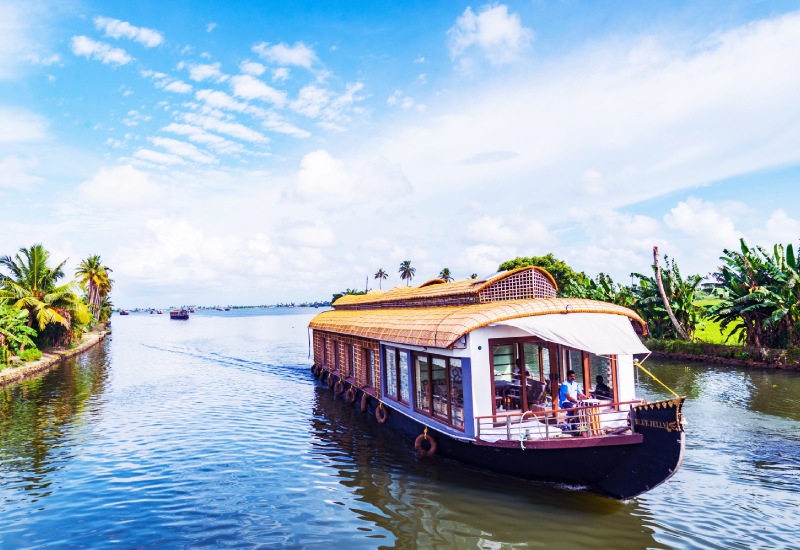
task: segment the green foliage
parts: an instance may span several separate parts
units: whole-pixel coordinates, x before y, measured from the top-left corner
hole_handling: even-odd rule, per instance
[[[536,266],[544,268],[552,275],[556,282],[560,291],[562,291],[572,282],[582,284],[587,277],[584,273],[575,271],[571,268],[563,261],[555,257],[551,252],[544,256],[520,257],[501,263],[497,271],[505,271],[522,267],[532,266]]]
[[[42,356],[42,352],[38,349],[34,347],[29,347],[20,353],[20,358],[24,361],[28,362],[33,361],[38,361]]]
[[[36,337],[37,333],[33,328],[27,326],[28,318],[27,312],[23,310],[16,310],[0,304],[0,342],[5,342],[5,346],[9,347],[14,353],[22,347],[35,345],[32,339]]]
[[[335,302],[338,299],[345,295],[363,295],[367,292],[362,290],[357,290],[349,288],[339,293],[334,293],[332,296],[331,303]]]
[[[440,278],[446,282],[450,282],[454,280],[454,279],[451,274],[450,269],[445,267],[446,268],[443,268],[439,275],[439,279]]]
[[[387,273],[381,268],[380,267],[376,273],[375,272],[374,278],[378,280],[379,282],[379,289],[383,288],[382,287],[382,281],[387,279],[388,277],[388,273]]]
[[[398,271],[402,280],[406,280],[408,286],[410,282],[413,278],[416,272],[415,268],[411,266],[411,262],[408,260],[404,260],[400,265]]]
[[[86,259],[81,261],[76,271],[76,276],[79,282],[86,293],[87,304],[90,311],[95,322],[101,321],[103,302],[110,292],[114,282],[110,279],[109,274],[112,270],[103,264],[100,255],[91,255]]]
[[[608,302],[627,307],[631,307],[634,305],[635,297],[631,288],[614,282],[610,275],[601,273],[593,280],[588,277],[584,277],[571,280],[562,290],[562,296],[572,298],[578,298],[589,299]]]
[[[700,275],[692,275],[684,279],[675,260],[670,260],[665,254],[664,259],[665,267],[660,270],[663,287],[671,308],[678,322],[690,337],[694,334],[697,326],[700,321],[703,311],[696,303],[699,297],[699,286],[703,279]],[[655,338],[678,338],[677,330],[670,320],[655,279],[655,266],[653,266],[653,277],[633,272],[633,276],[638,278],[638,285],[631,290],[634,297],[633,308],[646,320],[651,335]]]

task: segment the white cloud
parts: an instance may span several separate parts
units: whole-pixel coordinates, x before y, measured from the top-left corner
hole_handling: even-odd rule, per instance
[[[314,119],[320,119],[325,122],[331,123],[347,120],[347,113],[355,102],[363,101],[363,97],[356,94],[364,88],[362,83],[347,84],[344,94],[336,95],[330,90],[313,85],[307,85],[300,90],[297,99],[290,103],[290,108],[294,111]]]
[[[135,41],[149,48],[158,46],[163,43],[164,39],[162,34],[152,29],[134,26],[127,22],[116,19],[99,16],[94,18],[95,27],[99,30],[104,31],[105,35],[116,39],[123,38],[127,38]]]
[[[290,72],[288,68],[285,68],[277,68],[272,71],[272,78],[273,82],[283,82],[287,81],[290,75]]]
[[[258,132],[241,124],[219,120],[219,119],[212,116],[196,114],[197,113],[187,113],[183,115],[185,121],[208,130],[228,135],[235,138],[254,143],[265,143],[269,142],[269,138]]]
[[[45,119],[39,115],[20,109],[11,109],[0,107],[0,139],[0,144],[9,143],[20,143],[37,141],[41,141],[47,137],[47,123]]]
[[[698,246],[702,246],[720,251],[724,248],[734,246],[742,234],[736,230],[733,220],[729,216],[722,212],[719,206],[713,203],[701,200],[691,196],[687,200],[680,202],[664,216],[665,224],[671,229],[696,239]]]
[[[252,50],[261,57],[275,63],[282,65],[290,65],[299,66],[310,69],[317,60],[316,53],[302,42],[296,42],[293,47],[283,43],[273,45],[263,42],[253,46]]]
[[[125,125],[130,127],[137,126],[142,122],[146,122],[152,119],[152,116],[143,114],[136,110],[132,110],[127,113],[126,117],[122,121]]]
[[[763,228],[757,229],[753,232],[756,242],[771,251],[773,245],[778,244],[786,245],[792,244],[794,248],[796,256],[800,256],[800,220],[792,217],[783,209],[778,209],[773,211]]]
[[[157,165],[166,165],[168,166],[185,164],[185,160],[180,156],[173,154],[164,153],[145,148],[137,150],[134,154],[134,158],[149,163]]]
[[[221,63],[217,62],[209,64],[203,64],[195,65],[182,62],[178,64],[178,69],[188,68],[191,79],[197,82],[201,82],[206,80],[210,80],[216,82],[222,82],[228,79],[229,77],[220,71]]]
[[[164,149],[170,154],[179,156],[197,163],[208,164],[217,162],[214,156],[202,151],[194,145],[182,141],[169,138],[157,137],[153,137],[149,139],[153,144]]]
[[[485,57],[493,64],[505,64],[517,59],[533,38],[533,32],[522,25],[518,15],[509,13],[507,5],[488,5],[483,7],[477,15],[468,7],[448,32],[450,52],[453,59],[459,58],[473,47],[479,48]]]
[[[301,161],[300,170],[297,176],[296,192],[301,199],[323,202],[332,201],[338,204],[349,199],[353,188],[352,178],[347,173],[341,160],[335,159],[326,150],[318,150],[306,154]]]
[[[214,108],[232,110],[239,112],[243,112],[248,108],[247,104],[235,100],[234,98],[223,92],[207,89],[196,91],[195,95],[196,99]]]
[[[88,37],[84,36],[74,36],[71,41],[72,52],[76,55],[95,59],[100,61],[104,64],[124,65],[134,60],[123,49],[112,47],[106,43],[95,41]]]
[[[184,94],[189,93],[194,89],[191,85],[180,80],[175,80],[167,84],[163,88],[164,90],[176,93]]]
[[[58,54],[54,54],[44,57],[43,57],[36,53],[29,53],[23,57],[33,65],[44,66],[50,66],[60,62],[62,60]]]
[[[335,235],[333,229],[327,224],[318,221],[311,225],[302,225],[291,229],[286,233],[290,244],[296,246],[318,248],[325,248],[335,245],[336,241]]]
[[[130,165],[100,169],[92,179],[81,183],[78,187],[79,193],[87,200],[92,203],[108,207],[123,207],[128,208],[161,200],[162,192],[160,188],[150,180],[148,175]]]
[[[244,62],[240,65],[240,70],[244,73],[255,76],[260,76],[266,71],[266,67],[262,64],[257,62],[248,61]]]
[[[211,32],[217,27],[217,23],[215,22],[211,22],[206,25],[206,32]]]
[[[403,111],[413,108],[419,111],[425,111],[425,105],[417,104],[413,98],[404,94],[401,90],[396,90],[387,100],[387,104],[390,106],[395,106],[400,107]]]
[[[286,101],[286,94],[271,87],[250,75],[238,75],[231,78],[231,84],[234,94],[245,99],[258,99],[270,102],[279,107],[284,105]]]
[[[500,246],[513,247],[524,245],[535,248],[553,239],[549,231],[543,224],[526,214],[507,214],[501,217],[486,215],[470,223],[468,229],[468,234],[473,242],[484,244],[492,244]]]

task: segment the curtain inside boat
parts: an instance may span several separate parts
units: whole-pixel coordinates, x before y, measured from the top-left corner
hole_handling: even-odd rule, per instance
[[[569,313],[567,314],[553,314],[511,319],[496,323],[491,326],[511,326],[548,341],[555,342],[575,349],[587,351],[599,355],[616,355],[645,354],[649,352],[634,331],[630,321],[626,316],[618,315],[587,313]]]

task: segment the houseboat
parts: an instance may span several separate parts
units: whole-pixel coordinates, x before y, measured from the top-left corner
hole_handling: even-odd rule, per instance
[[[421,457],[439,455],[504,474],[581,488],[623,500],[632,498],[668,480],[680,467],[686,446],[681,397],[648,403],[636,396],[636,355],[649,353],[638,336],[647,334],[647,325],[634,311],[612,304],[590,300],[557,298],[557,283],[545,269],[527,266],[482,279],[451,282],[435,278],[418,287],[397,287],[389,291],[344,296],[310,321],[314,361],[312,373],[337,394],[375,417],[376,422],[403,433]],[[559,386],[573,370],[584,398],[571,409],[559,407]]]
[[[189,311],[184,308],[180,309],[175,309],[170,311],[170,319],[177,320],[189,320]]]

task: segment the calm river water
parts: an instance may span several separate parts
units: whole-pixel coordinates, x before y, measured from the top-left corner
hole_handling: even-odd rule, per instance
[[[439,459],[416,460],[412,446],[316,384],[309,371],[307,324],[315,309],[202,311],[183,323],[163,315],[134,314],[113,319],[113,334],[103,344],[39,378],[0,391],[0,548],[183,548],[188,547],[365,548],[800,548],[800,375],[773,371],[750,371],[706,365],[646,361],[656,376],[687,397],[688,446],[683,468],[671,481],[626,504],[573,490],[503,478]],[[667,395],[657,384],[641,378],[641,393],[650,400]]]

